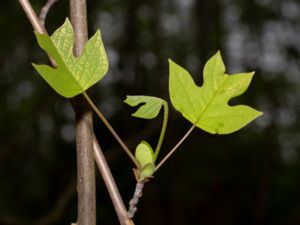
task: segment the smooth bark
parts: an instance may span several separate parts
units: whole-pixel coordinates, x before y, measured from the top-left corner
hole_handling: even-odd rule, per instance
[[[95,179],[95,170],[93,152],[93,124],[92,113],[87,103],[82,95],[79,95],[71,100],[75,111],[76,123],[76,138],[77,160],[77,180],[78,202],[78,210],[77,225],[96,225],[96,202]],[[75,56],[79,56],[81,53],[85,43],[88,39],[87,25],[86,0],[70,0],[70,17],[74,30],[75,39],[74,52]]]

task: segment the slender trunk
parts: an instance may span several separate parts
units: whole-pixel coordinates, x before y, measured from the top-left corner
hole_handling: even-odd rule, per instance
[[[76,119],[76,136],[77,158],[77,176],[78,181],[77,185],[78,197],[78,212],[77,225],[96,225],[96,203],[95,180],[95,170],[93,152],[93,130],[92,113],[87,103],[81,94],[71,100],[75,111]],[[79,57],[85,43],[88,39],[87,28],[86,0],[70,0],[70,15],[75,34],[75,41],[74,54]]]
[[[78,169],[81,168],[79,172],[78,173],[79,183],[81,183],[78,187],[79,203],[78,221],[77,225],[82,224],[96,224],[89,221],[95,221],[96,214],[95,213],[95,195],[93,194],[95,189],[94,181],[90,182],[86,182],[79,178],[86,174],[88,175],[83,177],[94,178],[88,170],[82,170],[83,165],[90,165],[94,164],[91,160],[90,155],[86,159],[86,154],[80,155],[85,151],[80,151],[78,155],[79,162],[78,160]],[[109,193],[118,216],[121,225],[134,225],[133,221],[128,218],[127,212],[113,177],[108,166],[96,137],[93,137],[95,159],[99,167],[100,172],[104,180]],[[87,121],[88,125],[92,120],[90,112],[85,109],[90,108],[85,105],[85,100],[81,97],[71,99],[71,102],[74,108],[76,116],[76,120],[81,122],[77,122],[77,134],[83,133],[87,135],[85,139],[81,138],[77,139],[78,146],[89,146],[83,144],[88,141],[93,128],[91,127],[80,125],[83,121]],[[34,29],[40,33],[47,33],[46,29],[40,22],[29,1],[27,0],[19,0],[19,2],[31,23]],[[76,38],[81,40],[81,44],[85,42],[88,35],[76,37]],[[55,67],[55,62],[49,58],[53,66]],[[70,7],[73,9],[72,14],[76,12],[75,7]],[[87,186],[82,188],[82,181]],[[81,218],[89,218],[87,222]],[[80,10],[86,11],[84,6]],[[86,31],[85,22],[80,25],[84,25]],[[84,12],[82,18],[86,17]],[[93,169],[93,167],[87,167],[84,168],[87,168]],[[87,128],[87,132],[83,131]],[[83,138],[85,136],[79,135]],[[83,191],[87,189],[87,192]],[[79,50],[74,50],[80,52]],[[90,194],[83,194],[88,193]]]

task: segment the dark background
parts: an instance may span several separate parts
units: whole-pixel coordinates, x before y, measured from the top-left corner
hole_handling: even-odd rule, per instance
[[[127,94],[154,95],[168,100],[168,57],[188,69],[200,86],[203,65],[220,48],[229,73],[257,71],[247,92],[231,102],[247,104],[264,112],[263,116],[236,133],[220,136],[207,134],[199,129],[195,130],[170,161],[162,167],[145,189],[135,220],[136,224],[175,225],[300,225],[300,162],[299,158],[300,140],[300,89],[300,2],[296,0],[145,0],[91,0],[87,2],[90,35],[100,27],[110,62],[109,72],[105,78],[91,89],[91,96],[126,142],[133,150],[142,138],[155,145],[160,130],[161,118],[146,121],[131,117],[133,110],[122,102]],[[54,92],[31,67],[30,62],[47,63],[46,55],[38,47],[30,25],[17,1],[2,1],[0,8],[0,160],[0,225],[26,225],[69,224],[76,221],[76,159],[74,133],[74,115],[68,101]],[[95,131],[104,150],[125,202],[129,201],[133,192],[135,182],[131,169],[133,165],[99,120],[95,117]],[[165,154],[192,125],[172,108],[166,138],[160,155]],[[98,224],[119,224],[101,178],[97,172]],[[52,9],[46,21],[47,28],[51,33],[62,24],[68,13],[68,1],[61,0]],[[46,1],[32,0],[35,9],[39,10]]]

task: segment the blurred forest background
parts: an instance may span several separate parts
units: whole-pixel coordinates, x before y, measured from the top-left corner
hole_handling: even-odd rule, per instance
[[[97,28],[101,29],[110,64],[109,72],[105,78],[91,89],[91,96],[132,149],[143,139],[155,144],[159,134],[162,118],[146,121],[131,117],[133,110],[122,102],[127,94],[141,94],[162,97],[169,101],[168,88],[168,57],[188,69],[200,86],[203,65],[220,48],[229,73],[257,71],[248,92],[231,102],[248,104],[264,112],[263,116],[243,129],[231,135],[216,136],[196,129],[170,161],[156,174],[156,178],[147,184],[135,220],[138,225],[177,225],[300,225],[300,88],[300,2],[296,0],[185,0],[88,0],[88,15],[90,36]],[[56,94],[32,68],[31,62],[47,63],[47,57],[37,44],[31,26],[17,1],[2,1],[0,9],[0,90],[0,225],[52,225],[69,224],[76,221],[76,157],[74,134],[74,114],[68,101]],[[94,117],[95,131],[104,150],[126,204],[133,194],[135,182],[132,170],[133,165],[99,120]],[[97,171],[98,224],[119,224],[101,177]],[[160,155],[164,154],[177,142],[191,125],[172,108],[166,138]],[[50,34],[64,22],[65,17],[69,15],[68,1],[60,0],[51,10],[45,22]],[[37,12],[46,2],[41,0],[31,0]]]

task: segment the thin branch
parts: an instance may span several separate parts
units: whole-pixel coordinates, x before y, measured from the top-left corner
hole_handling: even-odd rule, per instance
[[[193,125],[182,138],[170,151],[159,163],[156,167],[155,170],[156,172],[165,162],[166,161],[170,158],[170,157],[178,148],[190,134],[193,130],[195,127],[195,125]]]
[[[99,109],[93,102],[87,94],[88,93],[83,92],[83,95],[86,99],[89,104],[98,116],[103,122],[112,134],[114,137],[122,147],[130,158],[133,161],[137,168],[140,168],[140,166],[139,164],[133,155],[130,150],[110,124],[106,119]]]
[[[48,0],[47,2],[42,8],[40,12],[39,19],[42,25],[45,26],[45,21],[48,13],[51,8],[58,0]]]
[[[120,195],[119,191],[113,178],[113,176],[103,154],[103,152],[97,141],[96,137],[94,137],[93,141],[94,153],[95,159],[102,177],[110,196],[116,212],[120,223],[122,225],[134,225],[133,221],[128,217],[126,207],[125,209],[124,203]]]
[[[47,30],[46,29],[41,23],[37,15],[34,11],[32,7],[32,6],[28,0],[19,0],[19,2],[24,11],[32,25],[33,29],[39,33],[42,33],[47,34]],[[50,61],[54,68],[55,66],[56,68],[56,64],[54,60],[49,56],[48,56]]]
[[[45,28],[40,22],[39,18],[38,17],[34,11],[32,7],[32,6],[28,0],[19,0],[19,2],[24,11],[32,25],[35,31],[39,32],[40,33],[47,33],[46,29]]]
[[[131,219],[133,218],[137,210],[137,205],[139,201],[139,200],[142,196],[142,193],[145,183],[148,182],[148,179],[144,179],[142,180],[137,182],[133,197],[132,198],[129,202],[129,207],[127,215]]]

